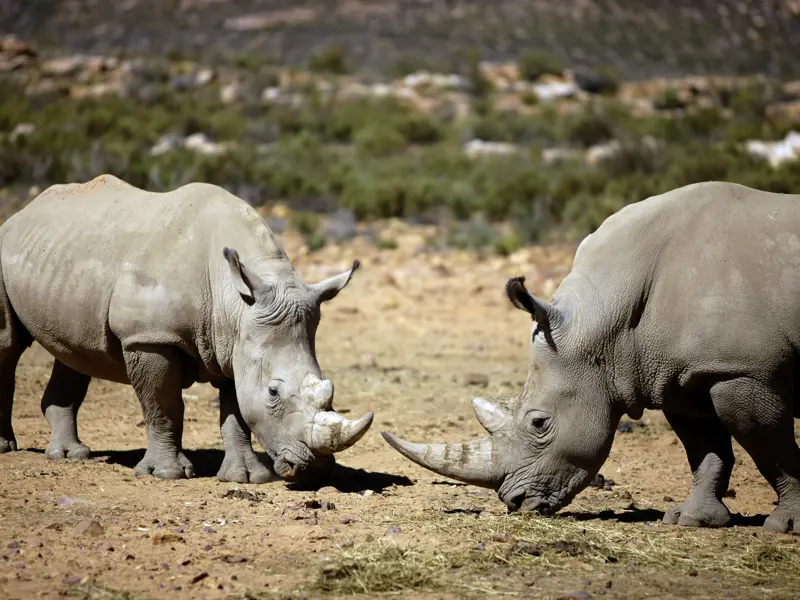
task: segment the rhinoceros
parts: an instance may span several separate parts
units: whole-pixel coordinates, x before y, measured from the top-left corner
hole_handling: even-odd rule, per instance
[[[316,284],[304,284],[264,220],[246,202],[216,186],[194,182],[167,193],[148,193],[107,174],[86,183],[51,186],[0,227],[0,454],[17,448],[11,421],[16,366],[23,351],[36,341],[56,359],[40,405],[52,431],[46,454],[51,459],[88,457],[89,449],[78,438],[76,418],[92,377],[132,385],[141,405],[147,430],[147,450],[134,472],[169,479],[192,477],[195,469],[182,451],[183,407],[182,390],[197,382],[209,382],[219,390],[221,431],[225,453],[218,478],[225,481],[260,483],[283,477],[291,480],[334,460],[332,455],[358,442],[372,423],[372,412],[352,422],[333,411],[334,385],[323,377],[315,353],[315,335],[321,317],[320,304],[333,298],[346,286],[356,268]],[[268,455],[261,461],[251,445],[252,430]]]
[[[526,383],[509,411],[480,398],[473,399],[474,412],[491,437],[460,444],[415,444],[383,431],[385,440],[408,459],[441,475],[494,489],[511,512],[520,509],[552,514],[569,503],[596,475],[609,454],[617,425],[623,415],[640,420],[645,409],[660,409],[685,448],[694,477],[689,497],[664,513],[664,522],[686,526],[725,526],[731,515],[723,502],[734,462],[731,438],[738,440],[779,496],[777,506],[763,525],[773,531],[800,531],[800,456],[793,432],[794,418],[800,417],[800,196],[769,193],[722,181],[692,184],[627,206],[611,216],[578,246],[571,270],[548,302],[527,292],[524,277],[510,278],[505,291],[513,306],[530,314],[534,322]]]

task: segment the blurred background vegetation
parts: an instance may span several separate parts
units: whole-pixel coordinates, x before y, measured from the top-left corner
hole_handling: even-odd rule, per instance
[[[443,227],[432,245],[489,248],[506,255],[522,244],[585,236],[621,206],[689,183],[720,178],[776,192],[800,192],[800,161],[793,155],[791,132],[800,126],[800,28],[797,2],[612,2],[430,1],[266,2],[235,0],[137,0],[113,2],[37,0],[5,2],[0,12],[0,120],[0,199],[4,218],[52,183],[85,181],[105,172],[152,191],[166,191],[193,180],[218,184],[257,207],[287,206],[273,226],[299,229],[311,251],[354,234],[356,222],[396,217]]]

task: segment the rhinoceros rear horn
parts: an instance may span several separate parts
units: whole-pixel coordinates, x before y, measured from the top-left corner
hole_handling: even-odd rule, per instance
[[[353,274],[360,266],[360,263],[356,258],[350,270],[320,282],[308,286],[313,295],[316,297],[318,303],[321,303],[333,299],[349,282]]]
[[[492,465],[492,441],[488,439],[476,440],[459,444],[418,444],[405,441],[400,439],[388,432],[381,432],[382,436],[394,449],[413,462],[438,474],[470,484],[493,489],[497,488],[501,482],[499,477],[495,474]]]
[[[551,327],[557,324],[561,321],[561,316],[556,308],[551,304],[530,294],[524,285],[525,277],[520,276],[509,279],[506,285],[506,293],[509,299],[514,306],[529,313],[542,331],[549,331]]]
[[[369,412],[356,421],[350,420],[333,411],[324,411],[317,413],[311,426],[309,446],[315,453],[322,455],[328,455],[345,450],[359,441],[371,426],[373,419],[373,413]]]

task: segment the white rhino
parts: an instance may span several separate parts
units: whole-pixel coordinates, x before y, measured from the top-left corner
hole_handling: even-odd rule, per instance
[[[528,509],[551,514],[569,503],[594,477],[608,455],[621,415],[639,419],[645,409],[661,409],[685,448],[694,479],[689,497],[666,512],[664,521],[687,526],[722,526],[731,521],[723,500],[734,463],[731,436],[744,447],[778,495],[778,505],[764,523],[767,530],[800,531],[800,453],[794,437],[794,417],[800,417],[800,195],[774,194],[724,182],[708,182],[688,186],[629,205],[610,217],[579,246],[571,271],[548,302],[528,294],[522,277],[510,279],[506,289],[510,301],[534,319],[528,378],[511,414],[480,398],[472,401],[478,419],[492,436],[463,444],[412,444],[385,432],[385,439],[407,458],[442,475],[495,489],[510,510]]]
[[[90,451],[78,438],[76,418],[91,378],[132,384],[142,407],[147,429],[147,451],[134,471],[168,479],[193,477],[194,467],[182,452],[183,403],[181,390],[197,382],[209,382],[219,390],[221,432],[226,452],[218,479],[241,482],[267,482],[278,476],[291,479],[322,463],[332,463],[332,454],[353,445],[371,426],[372,412],[353,422],[332,411],[333,383],[323,379],[315,354],[315,337],[320,318],[320,304],[335,297],[346,286],[356,268],[318,284],[307,285],[299,277],[263,219],[245,202],[214,185],[193,183],[167,193],[148,193],[107,174],[87,183],[52,186],[0,226],[0,453],[17,449],[11,421],[16,366],[22,353],[35,340],[56,358],[41,406],[53,434],[45,454],[52,459],[88,457]],[[250,444],[253,430],[272,461],[261,462]]]

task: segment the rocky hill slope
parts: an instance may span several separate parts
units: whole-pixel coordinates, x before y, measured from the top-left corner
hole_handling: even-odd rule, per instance
[[[240,53],[277,58],[281,63],[302,64],[321,49],[336,43],[347,48],[353,68],[383,72],[412,55],[445,69],[468,52],[476,52],[486,59],[509,60],[526,50],[537,49],[554,54],[566,63],[614,67],[627,78],[709,73],[763,73],[784,78],[800,73],[800,63],[796,59],[800,46],[800,2],[796,0],[564,0],[492,0],[172,0],[6,0],[0,4],[0,32],[17,34],[43,45],[57,46],[75,52],[173,53],[204,60],[219,60]]]

